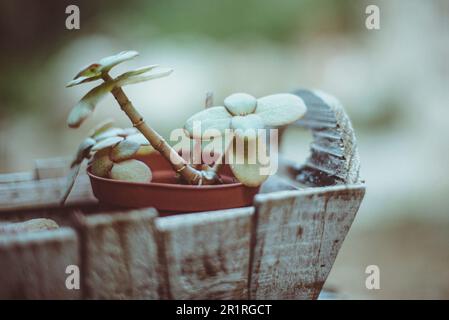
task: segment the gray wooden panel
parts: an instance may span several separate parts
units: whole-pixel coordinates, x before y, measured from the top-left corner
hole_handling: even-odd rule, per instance
[[[310,186],[323,186],[337,184],[354,184],[360,182],[359,171],[360,167],[360,163],[354,131],[350,120],[342,106],[336,98],[321,91],[299,90],[295,93],[303,99],[307,107],[307,111],[304,117],[296,122],[297,125],[311,130],[314,139],[310,146],[311,154],[304,164],[297,165],[298,174],[297,179],[304,184]]]
[[[75,232],[67,227],[53,230],[32,232],[26,232],[15,234],[0,235],[0,299],[78,299],[81,295],[80,290],[69,290],[65,285],[67,274],[65,273],[67,266],[80,264],[77,238]]]
[[[81,241],[82,271],[83,278],[82,285],[85,299],[155,299],[159,298],[158,288],[157,269],[158,254],[154,234],[154,218],[158,215],[154,209],[143,209],[131,211],[87,216],[77,214],[75,223]]]
[[[66,157],[55,157],[57,158],[35,159],[35,176],[37,180],[46,179],[64,177],[69,174],[70,168],[71,159]]]
[[[4,173],[0,174],[0,184],[5,183],[20,182],[33,180],[34,176],[33,172],[29,172],[28,171],[24,172],[6,173]]]
[[[316,299],[335,259],[337,253],[353,220],[364,194],[364,188],[361,184],[353,186],[337,186],[322,188],[313,188],[302,191],[284,191],[258,195],[255,201],[256,210],[254,227],[255,231],[253,241],[254,248],[251,259],[250,290],[250,298],[257,299]]]
[[[26,209],[54,208],[59,206],[59,202],[67,184],[67,179],[63,177],[51,179],[35,180],[7,183],[0,183],[0,212],[5,211],[21,210]],[[67,202],[69,206],[89,204],[94,204],[98,202],[94,197],[91,188],[88,176],[82,173],[78,178],[70,195]]]
[[[350,188],[339,190],[331,190],[326,192],[325,195],[327,198],[326,209],[324,218],[323,233],[321,239],[319,254],[317,265],[318,271],[316,277],[316,282],[323,284],[326,280],[344,240],[351,226],[365,193],[365,188],[361,186],[355,186]],[[313,296],[316,298],[319,291]]]
[[[156,225],[159,235],[161,258],[161,276],[165,283],[165,293],[163,298],[176,299],[247,299],[251,223],[254,207],[172,216],[156,219]]]

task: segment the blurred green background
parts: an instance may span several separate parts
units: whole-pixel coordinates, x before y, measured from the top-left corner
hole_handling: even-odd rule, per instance
[[[93,116],[78,131],[67,128],[65,122],[69,110],[93,84],[66,89],[65,85],[80,68],[105,56],[129,49],[139,50],[140,58],[114,69],[114,75],[131,67],[156,63],[176,69],[170,77],[126,88],[126,92],[154,128],[166,136],[174,128],[180,127],[189,116],[203,107],[205,92],[213,90],[217,104],[232,92],[247,92],[257,96],[278,92],[287,92],[301,87],[322,89],[338,97],[349,113],[357,133],[362,164],[362,175],[367,183],[367,194],[326,285],[351,298],[449,298],[449,36],[449,2],[408,0],[385,1],[237,0],[96,1],[8,1],[0,2],[0,172],[28,170],[33,167],[33,159],[70,155],[93,125],[106,117],[114,117],[119,125],[128,126],[128,121],[110,96],[101,103]],[[281,151],[289,158],[304,162],[310,137],[296,129],[288,129]],[[370,291],[365,288],[365,267],[370,264],[379,265],[381,272],[381,290]],[[65,29],[65,7],[70,4],[78,5],[81,12],[81,30]],[[380,7],[381,30],[367,30],[365,8],[370,3]]]

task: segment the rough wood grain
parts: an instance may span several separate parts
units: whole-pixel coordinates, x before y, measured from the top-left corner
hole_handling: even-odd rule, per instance
[[[178,299],[247,299],[247,294],[250,245],[251,218],[255,208],[248,207],[244,208],[182,215],[158,218],[155,223],[159,236],[159,246],[163,255],[161,259],[161,277],[165,283],[165,290],[163,298]]]
[[[302,183],[308,186],[322,186],[340,184],[352,184],[360,182],[359,172],[360,164],[355,135],[349,118],[338,100],[332,96],[320,91],[299,90],[295,93],[303,99],[307,107],[307,112],[304,117],[296,122],[297,125],[311,130],[314,139],[311,145],[311,154],[306,163],[297,166],[297,179]]]
[[[77,213],[75,223],[81,242],[82,271],[83,277],[82,285],[84,297],[88,299],[159,299],[158,288],[158,281],[156,273],[157,261],[157,249],[154,234],[154,218],[158,215],[154,209],[142,209],[132,211],[86,216]]]
[[[34,179],[34,175],[33,172],[29,172],[27,171],[25,172],[5,173],[0,174],[0,184],[7,183],[18,182],[29,181]]]
[[[321,92],[301,90],[296,93],[303,98],[308,108],[307,115],[296,124],[311,130],[314,139],[311,145],[311,154],[304,165],[299,166],[280,159],[280,175],[267,179],[255,201],[255,208],[245,208],[156,218],[157,213],[151,209],[86,216],[77,214],[76,226],[80,242],[83,297],[91,299],[150,299],[165,298],[188,299],[243,299],[248,297],[258,299],[316,299],[324,283],[366,191],[359,177],[359,159],[354,133],[349,119],[336,99]],[[0,275],[0,296],[17,297],[77,297],[78,292],[60,290],[59,282],[42,275],[44,269],[49,271],[48,261],[56,261],[56,269],[68,260],[65,254],[55,257],[53,250],[56,236],[19,240],[0,236],[0,263],[6,262],[9,276]],[[35,174],[40,180],[31,180],[29,174],[0,175],[0,212],[23,212],[29,208],[36,212],[56,209],[66,182],[64,176],[68,161],[37,160]],[[81,174],[67,203],[73,206],[95,202],[87,176]],[[26,273],[35,269],[40,278],[36,280]],[[50,277],[61,278],[59,271]],[[31,280],[32,287],[24,287]],[[287,179],[294,177],[296,184]]]
[[[65,283],[67,275],[65,272],[68,265],[80,265],[77,238],[75,232],[67,227],[53,230],[34,232],[28,232],[11,235],[0,235],[0,299],[79,299],[81,290],[70,290],[66,288]]]
[[[44,218],[38,218],[29,220],[17,222],[6,222],[0,221],[0,235],[9,234],[15,234],[27,232],[48,230],[55,229],[59,228],[58,224],[53,220]]]
[[[51,208],[58,207],[60,199],[67,182],[65,177],[50,179],[36,180],[8,183],[0,183],[0,212],[5,211],[44,208]],[[68,199],[67,204],[69,206],[92,204],[97,202],[92,193],[90,184],[87,174],[79,175],[71,194]]]
[[[283,177],[276,175],[275,175],[268,177],[268,178],[260,187],[259,193],[269,193],[277,191],[288,190],[295,190],[299,189],[293,184],[293,181],[291,181]]]
[[[71,159],[66,157],[55,157],[57,158],[35,159],[35,177],[39,180],[44,179],[64,177],[68,175]]]
[[[337,253],[353,220],[364,194],[364,188],[361,184],[353,186],[337,186],[322,188],[312,188],[302,191],[284,191],[256,196],[255,202],[256,210],[254,217],[253,249],[251,258],[250,291],[250,298],[257,299],[316,299],[335,259]]]

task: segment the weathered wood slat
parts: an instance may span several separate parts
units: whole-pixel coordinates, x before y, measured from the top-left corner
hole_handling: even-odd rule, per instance
[[[0,221],[0,235],[9,234],[17,234],[27,232],[39,231],[55,229],[59,227],[57,223],[50,219],[41,218],[32,219],[20,222],[8,222]]]
[[[25,172],[7,173],[4,173],[0,174],[0,184],[7,183],[20,182],[33,180],[34,176],[33,172],[27,172],[29,171]]]
[[[35,177],[39,180],[44,179],[64,177],[68,175],[69,171],[70,162],[70,158],[64,157],[55,157],[57,158],[39,159],[35,160]]]
[[[0,184],[0,212],[5,211],[21,210],[25,209],[50,208],[59,206],[59,202],[61,198],[63,191],[67,185],[67,181],[65,177],[60,178],[28,181]],[[69,206],[98,203],[93,195],[87,174],[81,174],[78,178],[67,202]]]
[[[336,140],[341,141],[341,137],[340,135],[335,133],[335,130],[321,130],[319,131],[315,131],[312,133],[315,139],[323,139]]]
[[[338,253],[355,217],[365,193],[365,186],[354,186],[346,189],[329,191],[325,194],[329,199],[326,204],[326,209],[324,219],[323,233],[321,239],[318,261],[316,264],[318,271],[316,277],[316,282],[321,283],[325,282],[333,265]]]
[[[81,271],[83,275],[82,282],[83,298],[88,299],[159,299],[159,286],[157,274],[157,265],[158,257],[154,231],[154,218],[158,215],[154,209],[142,209],[132,211],[86,216],[79,214],[75,215],[75,224],[81,243],[81,252],[82,262]]]
[[[255,229],[253,241],[254,248],[251,259],[250,292],[250,298],[257,299],[315,299],[318,295],[334,261],[339,248],[353,220],[364,194],[364,188],[361,184],[352,186],[338,186],[322,188],[313,188],[301,191],[286,191],[257,195],[255,200],[256,212],[254,219],[254,225]]]
[[[334,155],[332,149],[328,147],[319,149],[315,148],[312,148],[312,153],[306,162],[306,166],[319,170],[328,174],[329,175],[338,177],[342,184],[344,181],[344,177],[346,174],[346,170],[345,168],[347,163],[345,158],[341,156]]]
[[[342,148],[341,144],[337,141],[337,142],[326,140],[319,140],[314,142],[312,142],[310,147],[312,151],[312,152],[323,153],[328,153],[329,155],[344,159],[344,151]],[[323,143],[327,143],[327,147],[323,147]]]
[[[354,133],[350,122],[338,101],[324,93],[301,90],[297,94],[303,98],[308,108],[307,116],[296,123],[312,131],[311,155],[301,167],[279,158],[279,172],[264,183],[253,207],[161,217],[152,209],[132,210],[91,215],[75,214],[74,224],[77,234],[73,230],[63,229],[14,235],[0,235],[0,265],[8,271],[0,274],[0,297],[19,298],[152,299],[168,298],[185,299],[304,299],[317,298],[361,202],[365,190],[359,176],[359,161]],[[0,175],[0,213],[7,211],[9,219],[30,209],[33,215],[57,209],[66,181],[68,159],[37,160],[34,174]],[[95,203],[87,175],[81,174],[68,201],[69,207]],[[80,264],[82,277],[81,292],[65,289],[65,267],[70,264]]]
[[[0,299],[78,299],[81,295],[80,290],[68,290],[65,284],[67,276],[66,269],[68,265],[79,265],[79,254],[77,238],[75,232],[67,227],[53,230],[23,233],[11,235],[0,235]]]
[[[307,161],[298,171],[297,179],[302,183],[309,186],[324,186],[328,183],[337,184],[352,184],[360,182],[359,171],[360,163],[356,144],[356,140],[351,122],[338,100],[331,96],[319,91],[300,90],[295,93],[303,99],[307,107],[307,112],[304,117],[296,122],[296,125],[311,129],[314,139],[311,145],[311,154]],[[320,184],[320,180],[312,177],[314,175],[323,175],[325,183]]]
[[[156,224],[159,236],[159,247],[163,255],[161,260],[163,273],[161,277],[165,282],[165,293],[163,298],[178,299],[247,299],[251,223],[254,207],[173,216],[158,218]]]
[[[273,175],[268,178],[261,186],[259,193],[268,193],[277,191],[288,190],[297,190],[297,187],[289,180],[284,177],[279,176],[277,175]]]

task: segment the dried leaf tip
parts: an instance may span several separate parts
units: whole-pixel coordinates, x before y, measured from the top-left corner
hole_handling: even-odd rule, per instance
[[[158,65],[149,65],[126,72],[113,79],[111,78],[103,83],[92,89],[73,107],[68,117],[67,122],[69,127],[74,128],[79,127],[84,120],[93,112],[96,106],[109,92],[115,88],[123,86],[142,82],[167,76],[173,72],[173,69],[167,68],[155,69],[159,67]],[[125,51],[116,55],[101,59],[99,63],[94,63],[80,71],[72,81],[67,84],[68,87],[83,83],[92,81],[103,78],[112,67],[120,63],[133,58],[139,54],[135,51]]]
[[[100,79],[102,74],[109,71],[115,66],[121,63],[132,59],[138,55],[138,51],[123,51],[115,55],[103,58],[99,62],[93,63],[81,69],[78,73],[74,78],[74,79],[67,83],[66,87],[71,87],[80,84],[93,81]]]

